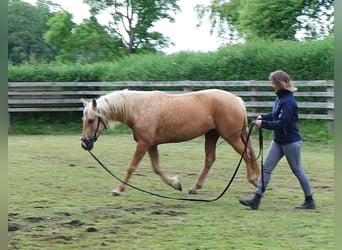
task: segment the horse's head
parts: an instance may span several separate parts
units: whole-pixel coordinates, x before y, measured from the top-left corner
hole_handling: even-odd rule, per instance
[[[93,147],[94,141],[95,143],[97,139],[103,130],[104,131],[106,128],[106,124],[97,107],[97,103],[95,99],[94,99],[90,102],[86,102],[88,101],[83,100],[84,109],[83,110],[83,128],[81,140],[81,145],[85,150],[89,150],[90,151]]]

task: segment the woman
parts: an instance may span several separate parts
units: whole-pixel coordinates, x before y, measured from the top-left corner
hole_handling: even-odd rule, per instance
[[[294,207],[300,209],[315,209],[315,203],[312,194],[310,182],[301,164],[301,151],[302,139],[297,125],[298,117],[298,108],[296,100],[293,94],[297,89],[292,83],[287,73],[283,71],[279,70],[271,73],[269,78],[277,96],[273,108],[272,112],[257,117],[255,123],[256,127],[273,130],[274,136],[267,153],[263,167],[263,176],[260,176],[254,197],[251,199],[239,200],[240,203],[253,209],[258,209],[261,199],[270,179],[272,171],[273,171],[281,158],[285,156],[288,163],[293,173],[297,178],[301,186],[305,196],[304,204]]]

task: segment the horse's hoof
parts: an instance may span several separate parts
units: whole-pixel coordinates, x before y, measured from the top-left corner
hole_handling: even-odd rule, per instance
[[[113,191],[112,189],[112,193],[111,191],[112,196],[120,196],[121,194],[121,192],[119,190],[115,189]]]
[[[197,190],[192,190],[191,188],[188,192],[188,194],[197,194]]]
[[[173,188],[177,190],[182,191],[182,187],[180,183],[175,183],[177,184],[172,185]]]
[[[173,188],[177,190],[182,191],[182,187],[180,183],[178,181],[178,177],[174,176],[176,177],[173,177],[171,178],[172,182],[171,184]]]
[[[177,190],[182,191],[182,187],[180,183],[178,183],[177,187],[174,188]]]

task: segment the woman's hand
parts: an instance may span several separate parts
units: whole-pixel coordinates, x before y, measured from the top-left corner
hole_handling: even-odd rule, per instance
[[[262,124],[262,119],[263,119],[261,115],[260,115],[256,118],[255,123],[255,125],[257,128],[261,128]]]
[[[261,118],[259,119],[258,120],[259,116],[255,122],[255,126],[258,128],[261,128],[262,126],[262,119]]]

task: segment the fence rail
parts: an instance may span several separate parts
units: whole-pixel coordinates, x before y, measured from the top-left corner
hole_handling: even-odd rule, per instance
[[[243,98],[246,105],[249,117],[255,117],[261,113],[270,112],[275,95],[269,81],[156,81],[152,82],[140,81],[121,81],[119,82],[8,82],[8,113],[19,112],[50,112],[73,111],[82,111],[82,105],[81,98],[95,98],[106,94],[115,90],[128,88],[133,89],[161,90],[172,93],[188,92],[206,88],[220,88],[231,92]],[[333,131],[334,111],[334,81],[330,80],[312,80],[308,81],[293,81],[294,85],[298,87],[298,91],[295,94],[300,110],[299,119],[316,119],[329,121],[329,131]]]

